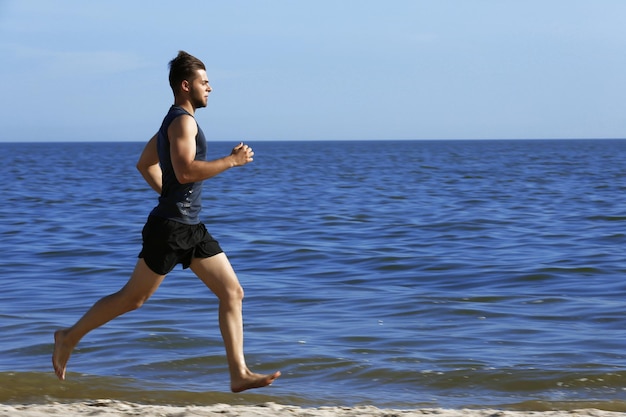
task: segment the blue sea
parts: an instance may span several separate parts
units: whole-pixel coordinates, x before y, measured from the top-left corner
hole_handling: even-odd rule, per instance
[[[119,318],[87,335],[70,358],[67,382],[57,382],[50,363],[54,330],[73,324],[99,298],[120,289],[129,277],[141,245],[141,229],[157,198],[134,167],[144,143],[0,143],[0,403],[30,403],[108,398],[156,404],[273,403],[313,406],[370,404],[381,407],[492,407],[523,410],[594,408],[626,412],[626,140],[448,140],[444,141],[252,142],[256,161],[204,182],[203,221],[226,251],[244,288],[245,350],[249,366],[258,372],[282,371],[283,376],[270,388],[232,395],[217,320],[217,298],[189,271],[177,267],[144,307]],[[209,142],[210,159],[227,155],[235,143]]]

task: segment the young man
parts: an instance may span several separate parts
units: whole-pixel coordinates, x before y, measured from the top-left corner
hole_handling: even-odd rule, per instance
[[[57,377],[61,380],[65,379],[66,366],[73,349],[88,332],[127,312],[139,308],[157,289],[167,274],[179,263],[192,270],[219,299],[219,324],[226,351],[230,374],[232,391],[237,392],[269,385],[280,376],[280,372],[266,375],[251,372],[246,365],[243,350],[243,331],[242,308],[243,290],[229,261],[217,242],[213,239],[199,219],[202,182],[233,167],[242,166],[253,161],[253,150],[242,143],[236,146],[228,157],[206,162],[206,140],[194,117],[195,110],[206,106],[211,89],[203,62],[181,50],[177,57],[171,61],[169,79],[175,100],[158,132],[149,140],[136,166],[146,181],[160,196],[158,204],[150,214],[143,230],[143,247],[133,273],[123,289],[99,300],[70,328],[56,331],[54,337],[55,343],[52,361]]]

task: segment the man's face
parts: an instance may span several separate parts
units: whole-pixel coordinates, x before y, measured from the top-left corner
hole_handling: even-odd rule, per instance
[[[190,84],[190,96],[192,104],[196,108],[206,107],[208,102],[208,95],[212,90],[205,70],[197,70],[197,75],[194,79]]]

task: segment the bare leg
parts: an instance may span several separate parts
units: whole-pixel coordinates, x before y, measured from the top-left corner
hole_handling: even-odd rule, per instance
[[[224,252],[209,258],[197,258],[192,260],[191,269],[219,299],[219,320],[220,328],[225,347],[231,380],[231,391],[240,392],[248,389],[264,387],[270,385],[281,375],[280,371],[265,375],[251,372],[246,365],[243,349],[243,325],[242,310],[243,290],[229,261]]]
[[[98,301],[70,328],[56,331],[54,335],[55,343],[52,359],[52,363],[58,378],[64,381],[67,363],[74,348],[87,333],[101,326],[120,315],[138,308],[155,292],[165,277],[154,273],[145,263],[143,259],[139,259],[129,280],[121,290],[113,294],[104,297]]]

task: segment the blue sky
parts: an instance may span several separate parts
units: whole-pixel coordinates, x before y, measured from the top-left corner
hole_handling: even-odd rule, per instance
[[[144,141],[156,131],[173,98],[167,82],[167,63],[181,48],[204,60],[213,89],[208,108],[199,111],[196,117],[209,139],[216,140],[490,139],[541,138],[626,138],[626,1],[622,0],[332,0],[127,1],[0,0],[0,51],[2,55],[0,94],[1,141],[53,140]]]

